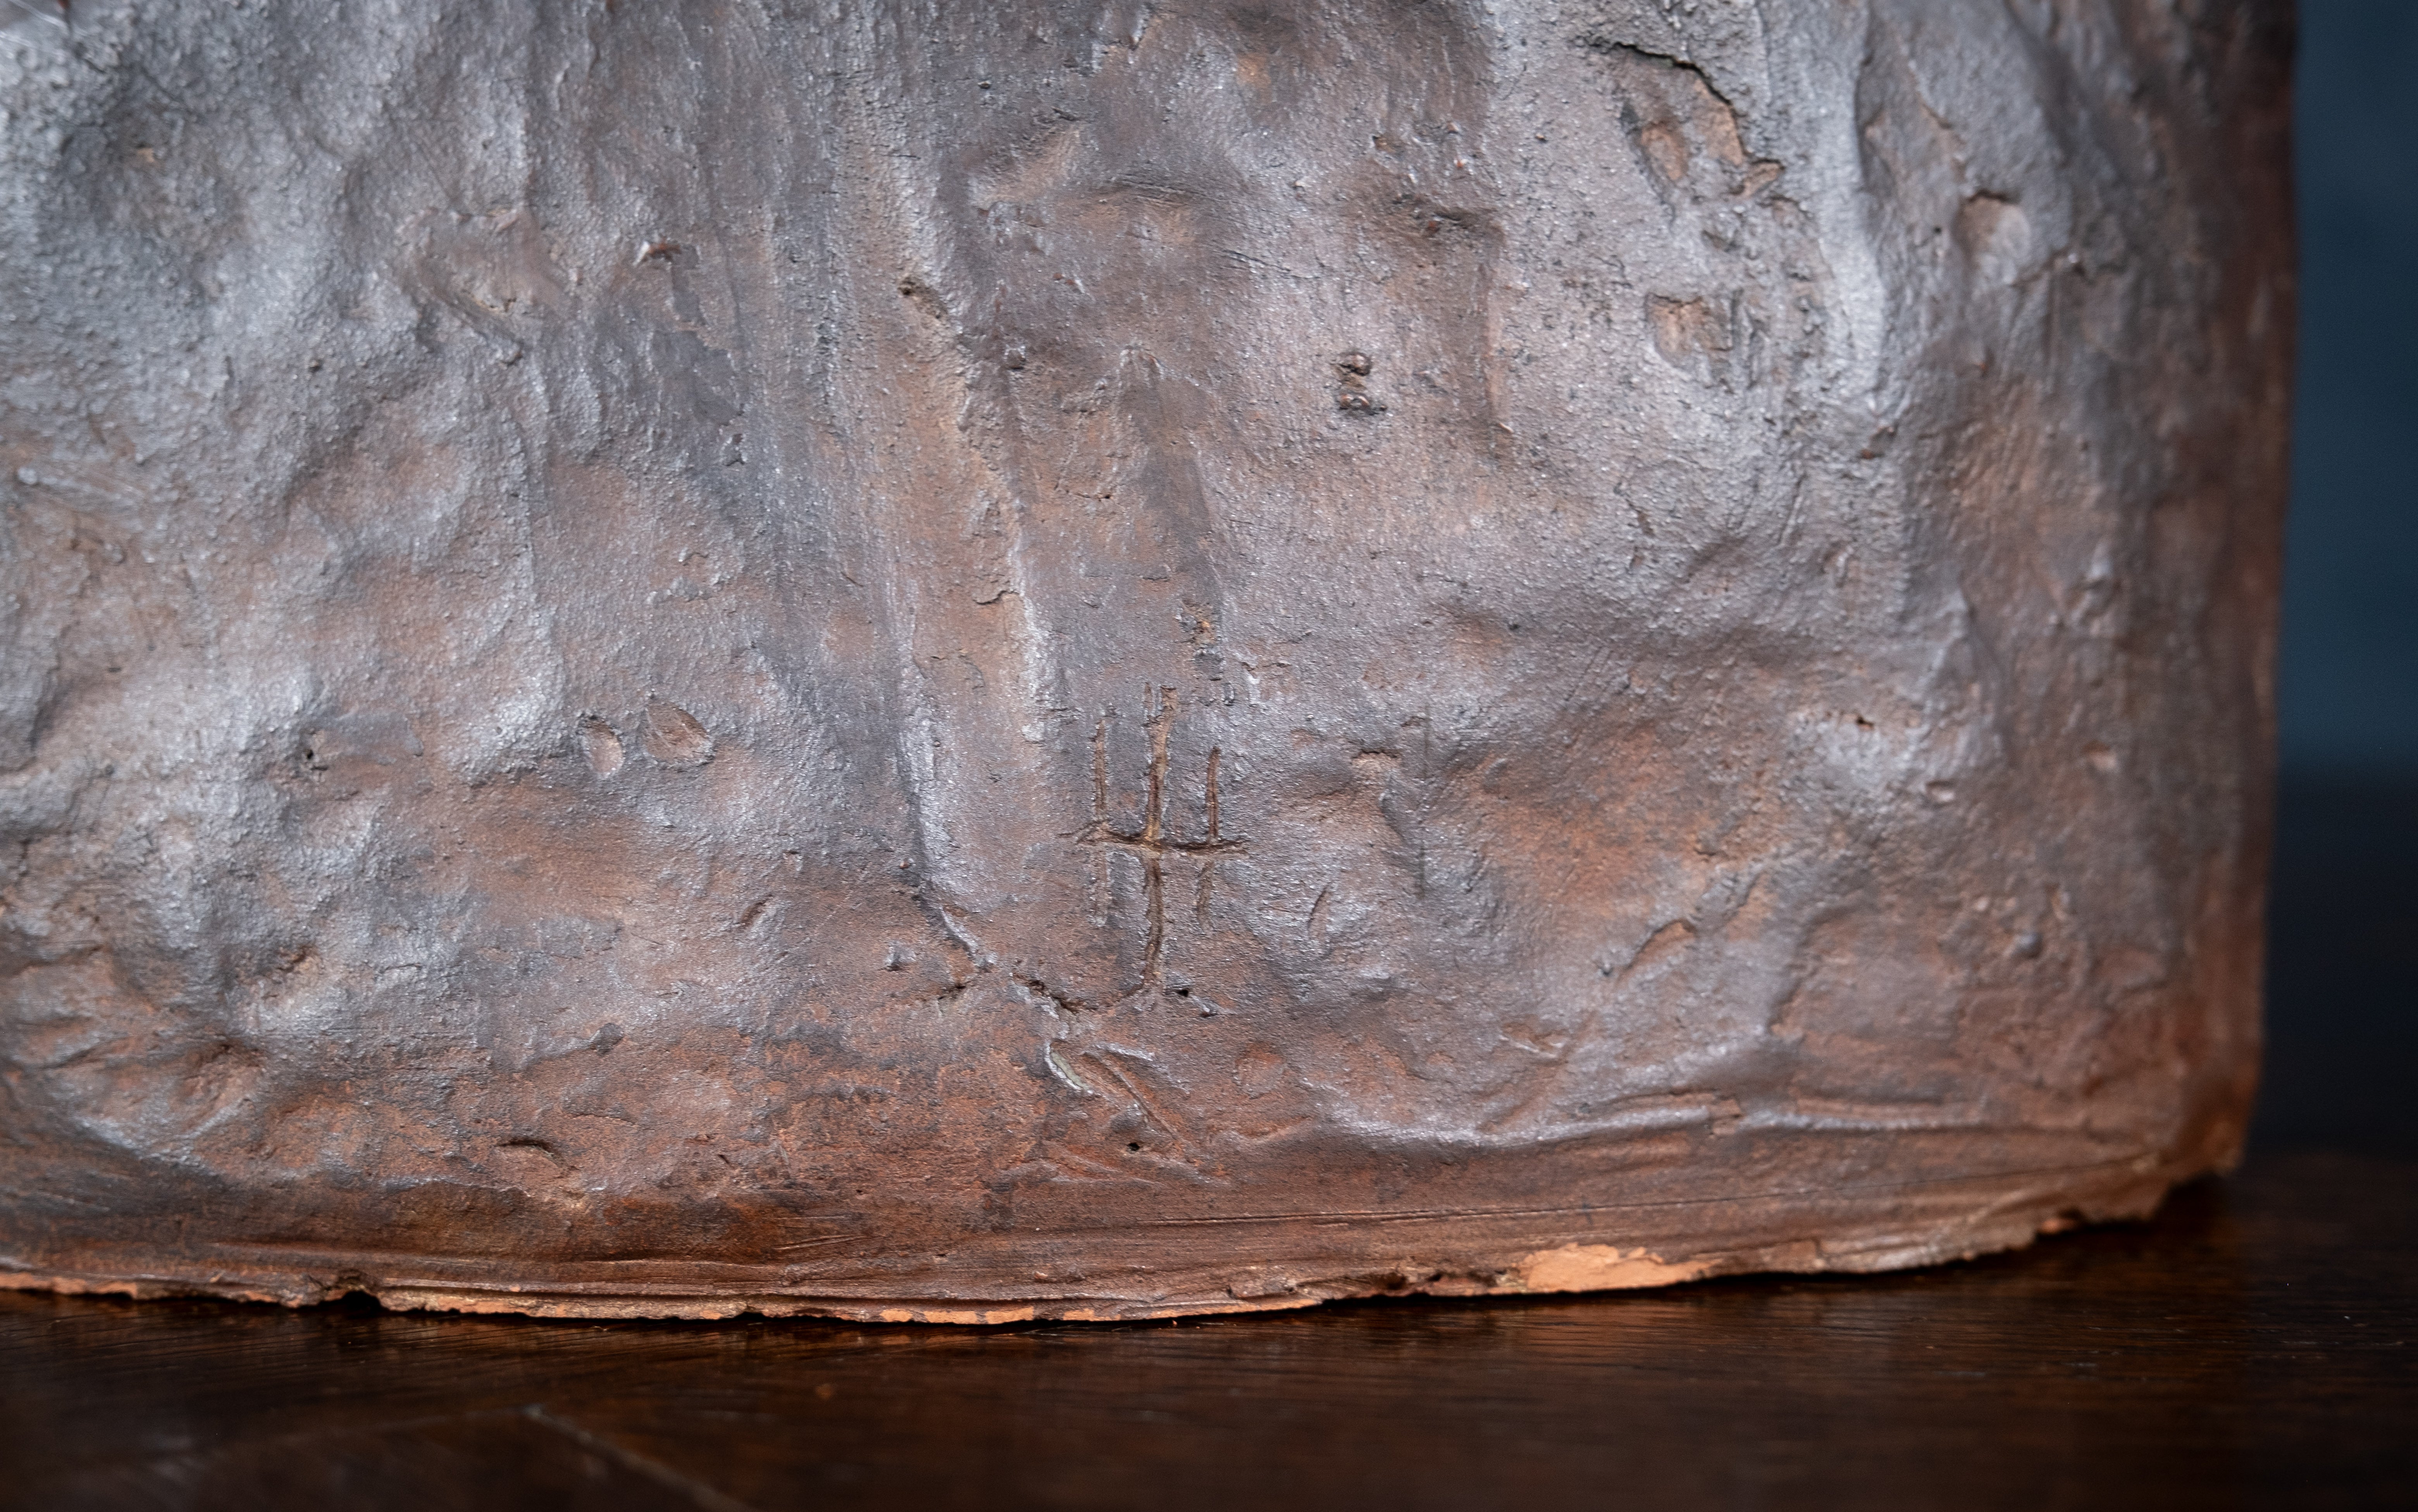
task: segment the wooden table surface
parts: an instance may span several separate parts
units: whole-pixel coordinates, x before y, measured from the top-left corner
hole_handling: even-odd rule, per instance
[[[1739,1506],[2011,1507],[2418,1504],[2418,1161],[2303,1152],[2253,1159],[2237,1178],[2187,1188],[2151,1223],[2063,1235],[2014,1256],[1887,1277],[1747,1279],[1576,1300],[1381,1303],[1175,1323],[951,1329],[829,1323],[613,1324],[0,1294],[0,1504],[29,1507],[1380,1507]]]

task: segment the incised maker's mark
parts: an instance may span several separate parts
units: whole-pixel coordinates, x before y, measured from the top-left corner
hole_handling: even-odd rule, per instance
[[[1219,749],[1214,747],[1207,756],[1204,791],[1205,832],[1201,839],[1186,841],[1171,837],[1164,818],[1170,771],[1169,741],[1178,700],[1175,688],[1162,686],[1146,689],[1144,725],[1150,734],[1151,753],[1141,829],[1138,833],[1113,829],[1108,817],[1109,764],[1107,749],[1108,720],[1104,715],[1095,725],[1094,740],[1094,811],[1090,823],[1076,836],[1079,842],[1125,851],[1138,857],[1143,873],[1149,922],[1142,973],[1146,985],[1161,982],[1166,929],[1164,861],[1171,852],[1203,857],[1195,901],[1196,918],[1205,923],[1211,908],[1215,855],[1244,849],[1243,841],[1221,837],[1219,827]]]

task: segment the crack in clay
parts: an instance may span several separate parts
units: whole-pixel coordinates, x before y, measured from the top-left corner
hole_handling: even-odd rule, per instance
[[[1629,55],[1645,61],[1671,67],[1694,77],[1713,99],[1736,118],[1737,109],[1702,67],[1690,58],[1612,38],[1599,31],[1589,30],[1572,38],[1575,44],[1585,51],[1602,56]]]

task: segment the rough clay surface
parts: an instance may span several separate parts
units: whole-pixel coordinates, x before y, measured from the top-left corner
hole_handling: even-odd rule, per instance
[[[0,22],[0,1282],[588,1314],[1139,1317],[1370,1293],[1626,1287],[1749,1268],[1872,1269],[1980,1252],[2079,1219],[2132,1214],[2236,1152],[2255,1077],[2273,622],[2291,300],[2284,143],[2287,14],[2221,0],[1619,0],[426,5],[414,0],[74,1],[70,28],[28,0]]]

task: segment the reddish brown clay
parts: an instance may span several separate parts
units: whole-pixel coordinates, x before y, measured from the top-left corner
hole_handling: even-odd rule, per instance
[[[2290,283],[2283,17],[2256,4],[1362,0],[470,7],[77,3],[71,28],[28,6],[0,26],[6,656],[0,692],[0,1283],[589,1315],[786,1313],[987,1321],[1286,1307],[1345,1295],[1622,1288],[1749,1269],[1885,1269],[2009,1246],[2076,1220],[2132,1214],[2236,1153],[2254,1081]]]

